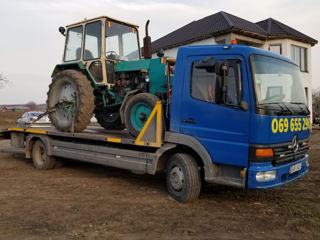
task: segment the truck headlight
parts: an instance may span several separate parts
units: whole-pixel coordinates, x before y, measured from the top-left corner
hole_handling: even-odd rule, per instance
[[[271,170],[273,171],[259,172],[256,174],[256,180],[259,182],[268,181],[272,180],[276,178],[277,172],[276,170]]]

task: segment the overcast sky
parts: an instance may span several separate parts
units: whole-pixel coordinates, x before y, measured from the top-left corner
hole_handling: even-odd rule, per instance
[[[7,104],[26,103],[31,100],[41,104],[45,102],[49,84],[51,80],[50,76],[54,66],[62,61],[62,54],[64,42],[64,38],[58,31],[58,27],[67,25],[85,19],[105,15],[140,25],[140,38],[144,37],[144,27],[146,20],[150,18],[149,32],[153,41],[192,21],[197,20],[220,11],[224,11],[250,21],[255,22],[271,17],[300,31],[309,36],[320,40],[320,2],[316,0],[270,0],[266,1],[246,0],[226,0],[222,1],[202,0],[178,0],[174,1],[164,0],[149,1],[145,0],[89,0],[52,0],[48,1],[38,0],[0,0],[0,72],[6,75],[11,84],[0,90],[0,104]],[[312,75],[314,88],[320,87],[320,68],[318,64],[320,60],[320,47],[317,45],[312,48]]]

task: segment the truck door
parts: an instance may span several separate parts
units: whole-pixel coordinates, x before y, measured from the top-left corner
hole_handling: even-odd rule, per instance
[[[193,136],[205,147],[214,162],[217,163],[244,166],[248,166],[249,132],[249,110],[244,110],[240,106],[241,101],[245,101],[249,105],[247,74],[244,62],[241,56],[229,55],[219,55],[215,56],[196,56],[188,58],[187,69],[186,67],[181,114],[181,122],[180,129],[181,133]],[[217,86],[219,79],[218,75],[205,69],[200,69],[195,67],[197,62],[201,60],[207,59],[211,57],[216,61],[225,62],[229,67],[227,78],[227,89],[226,100],[223,104],[217,100],[218,94],[215,90]]]

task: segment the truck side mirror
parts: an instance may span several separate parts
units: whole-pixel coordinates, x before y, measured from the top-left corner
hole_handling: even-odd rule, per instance
[[[224,103],[228,102],[227,101],[227,97],[228,81],[229,67],[227,63],[223,62],[219,64],[216,67],[216,74],[221,76],[221,81],[222,81],[221,85],[222,101]]]
[[[216,64],[216,74],[223,76],[228,76],[229,72],[229,67],[227,63],[223,62],[224,63]]]
[[[195,63],[195,68],[200,69],[204,69],[208,72],[210,73],[214,73],[216,69],[215,70],[215,65],[216,61],[211,57],[207,57],[209,58],[205,58],[204,60],[198,61]]]
[[[222,82],[220,77],[216,76],[215,87],[215,101],[218,105],[219,104],[223,103],[222,92]]]
[[[240,106],[242,110],[247,111],[248,109],[248,103],[245,101],[241,101],[241,102]]]
[[[60,28],[59,26],[59,31],[64,37],[65,35],[65,28],[61,26]]]

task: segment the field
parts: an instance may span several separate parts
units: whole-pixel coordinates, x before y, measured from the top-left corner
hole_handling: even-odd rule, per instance
[[[94,240],[101,239],[171,239],[320,239],[320,129],[314,129],[312,135],[312,149],[309,153],[311,157],[310,164],[310,172],[300,179],[284,186],[273,189],[256,191],[212,185],[203,187],[200,197],[197,201],[186,204],[178,203],[169,196],[166,189],[164,176],[160,174],[154,176],[144,175],[136,175],[127,171],[90,164],[65,161],[62,168],[45,171],[36,170],[33,166],[31,161],[25,159],[22,153],[11,153],[9,141],[0,141],[0,239],[12,240],[19,239],[77,240],[86,239]],[[7,113],[0,113],[0,128],[12,126],[19,114]]]

